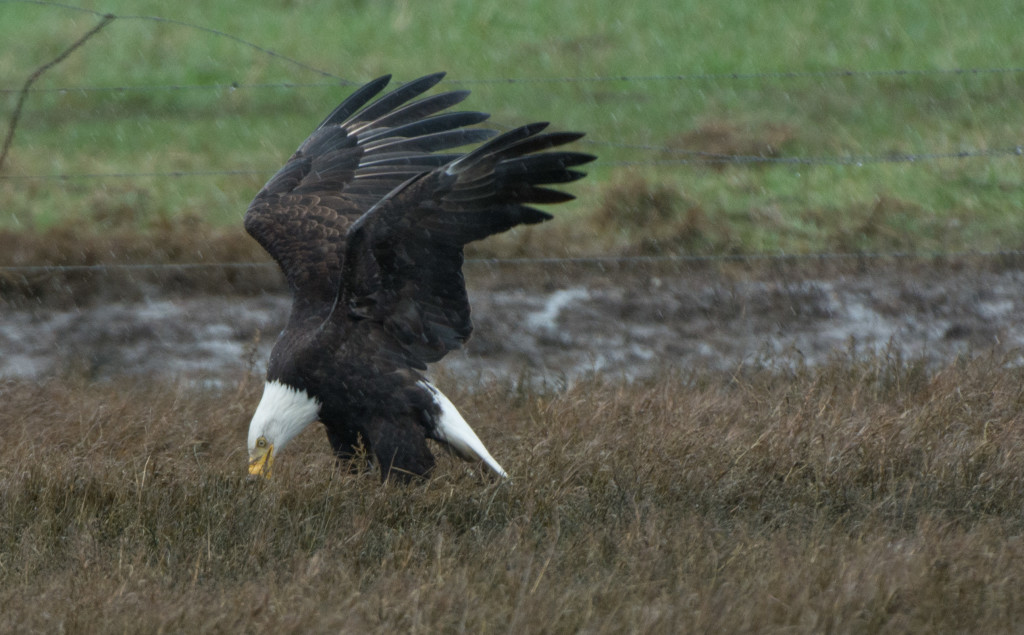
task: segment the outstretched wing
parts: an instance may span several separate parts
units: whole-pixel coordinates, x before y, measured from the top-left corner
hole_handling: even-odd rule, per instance
[[[439,113],[464,100],[469,91],[452,91],[415,100],[441,80],[443,72],[416,79],[369,103],[389,82],[390,76],[381,77],[362,86],[328,115],[285,164],[258,193],[245,214],[245,228],[279,264],[297,301],[332,304],[337,294],[346,232],[353,222],[396,187],[414,175],[428,172],[462,155],[433,153],[492,138],[494,131],[466,127],[485,121],[488,115],[477,112]]]
[[[360,217],[348,230],[342,268],[342,305],[348,310],[335,312],[334,319],[362,318],[378,321],[400,346],[407,360],[421,367],[463,344],[471,333],[470,309],[462,273],[463,246],[521,224],[534,224],[552,217],[528,205],[532,203],[544,204],[570,201],[574,196],[541,186],[574,181],[585,175],[571,168],[593,161],[592,155],[565,151],[546,151],[584,136],[580,133],[543,133],[547,123],[536,123],[512,130],[441,167],[413,177]]]

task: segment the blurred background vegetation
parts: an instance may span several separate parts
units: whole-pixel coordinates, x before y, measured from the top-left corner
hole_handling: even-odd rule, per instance
[[[1021,158],[1012,152],[1024,142],[1024,43],[1017,33],[1024,7],[1010,0],[965,4],[948,1],[829,3],[707,3],[688,0],[480,3],[467,0],[309,1],[180,3],[113,0],[70,4],[0,2],[0,39],[13,45],[0,48],[0,80],[5,128],[25,80],[109,13],[119,17],[31,86],[1,178],[0,230],[37,235],[70,228],[80,237],[111,232],[159,233],[171,225],[242,235],[239,223],[250,198],[321,118],[357,84],[389,72],[399,83],[436,70],[449,71],[443,87],[472,89],[466,108],[492,112],[492,126],[507,128],[532,120],[550,120],[558,128],[586,131],[581,149],[599,155],[588,179],[571,187],[581,200],[559,211],[564,219],[529,240],[510,238],[492,252],[542,255],[813,253],[827,251],[947,251],[1020,249],[1024,244]]]

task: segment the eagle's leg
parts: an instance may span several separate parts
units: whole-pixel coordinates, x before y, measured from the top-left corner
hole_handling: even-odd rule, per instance
[[[372,468],[372,464],[358,434],[351,430],[325,425],[326,432],[339,466],[347,466],[350,473],[356,474],[367,471]]]
[[[368,445],[380,464],[382,482],[392,478],[405,482],[421,477],[427,477],[435,464],[435,460],[427,445],[423,427],[416,422],[399,418],[392,420],[381,417],[375,417],[366,430]]]

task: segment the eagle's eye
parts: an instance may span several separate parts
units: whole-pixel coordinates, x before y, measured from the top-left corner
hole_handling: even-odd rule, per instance
[[[262,436],[257,439],[256,446],[258,448],[265,448],[269,445],[265,437]]]

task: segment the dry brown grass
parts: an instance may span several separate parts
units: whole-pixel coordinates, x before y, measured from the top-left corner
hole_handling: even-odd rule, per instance
[[[156,222],[145,230],[118,224],[105,226],[101,223],[55,227],[42,232],[0,230],[0,301],[13,305],[75,305],[94,301],[138,299],[155,286],[166,292],[199,293],[254,293],[281,286],[281,275],[271,267],[239,268],[159,268],[163,264],[230,263],[270,262],[261,248],[239,228],[215,229],[192,217],[187,216],[173,221]],[[7,268],[47,266],[53,269],[28,270]],[[118,268],[122,265],[145,265],[139,268]]]
[[[631,385],[599,378],[547,394],[520,386],[446,387],[514,478],[499,484],[454,460],[442,460],[436,478],[420,486],[379,485],[375,474],[350,475],[334,469],[321,433],[308,430],[278,462],[279,472],[269,484],[244,478],[244,434],[261,382],[248,376],[225,388],[207,389],[142,380],[97,385],[74,379],[0,383],[0,631],[344,631],[475,632],[1006,631],[1018,629],[1024,618],[1019,592],[1024,580],[1024,484],[1022,480],[1024,372],[998,358],[958,361],[936,371],[888,355],[861,362],[841,356],[820,369],[739,370],[731,376],[668,373],[656,382]]]
[[[767,123],[742,125],[729,119],[712,119],[702,122],[698,127],[671,140],[669,146],[683,152],[700,152],[714,170],[722,170],[731,165],[757,166],[757,163],[729,163],[730,158],[765,157],[776,157],[781,155],[784,147],[793,141],[796,134],[794,127],[784,123]],[[678,156],[675,152],[667,156]],[[722,162],[715,163],[716,158]]]
[[[671,255],[719,253],[727,249],[729,242],[728,229],[711,221],[699,202],[685,196],[673,187],[653,182],[638,173],[623,173],[621,178],[603,188],[601,202],[588,219],[592,231],[591,242],[597,243],[604,242],[601,249],[628,255]]]

